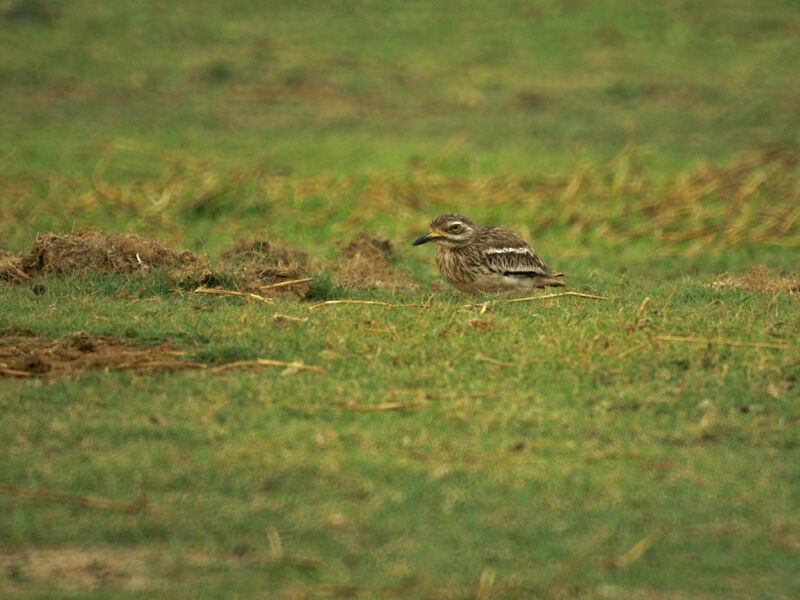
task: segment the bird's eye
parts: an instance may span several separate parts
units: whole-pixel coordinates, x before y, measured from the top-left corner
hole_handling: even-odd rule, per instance
[[[462,225],[458,223],[454,223],[448,227],[448,231],[452,233],[456,233],[456,234],[460,232],[462,228]]]

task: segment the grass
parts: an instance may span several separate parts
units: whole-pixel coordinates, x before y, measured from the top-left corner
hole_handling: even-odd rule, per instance
[[[259,358],[306,363],[321,372],[272,367],[180,370],[88,369],[64,378],[0,377],[0,595],[23,598],[317,598],[794,598],[800,561],[800,435],[797,262],[800,231],[798,149],[797,15],[785,2],[680,3],[462,3],[443,3],[280,4],[106,4],[21,1],[1,3],[0,132],[0,249],[25,253],[38,232],[88,229],[137,233],[206,255],[220,282],[236,286],[219,255],[240,238],[278,240],[309,253],[310,297],[275,296],[270,303],[195,293],[158,270],[148,277],[96,272],[41,276],[30,285],[0,281],[0,346],[25,333],[56,341],[79,331],[154,347],[169,342],[183,360],[214,366]],[[436,276],[429,248],[409,247],[433,215],[452,210],[519,230],[576,291],[604,296],[607,301],[566,297],[515,304],[428,288]],[[349,289],[336,282],[337,246],[363,230],[392,239],[398,285],[381,289]],[[331,298],[392,303],[310,307]],[[275,312],[308,321],[272,321]]]
[[[136,6],[114,1],[101,9],[89,2],[57,3],[53,19],[14,19],[6,8],[0,44],[8,58],[0,74],[6,92],[0,101],[4,117],[0,132],[6,143],[6,168],[83,178],[96,171],[99,157],[116,147],[145,149],[133,161],[108,165],[115,178],[148,178],[162,174],[162,155],[187,151],[224,169],[258,166],[270,171],[315,175],[322,170],[339,173],[404,172],[409,163],[422,162],[449,173],[488,175],[562,169],[578,158],[609,160],[629,138],[658,149],[648,160],[655,169],[680,170],[705,157],[721,164],[754,147],[795,141],[798,112],[796,13],[786,2],[719,2],[696,6],[677,1],[655,6],[610,1],[600,6],[581,3],[460,3],[394,2],[337,9],[324,3],[236,3],[230,6],[210,1],[166,11],[156,2]],[[5,5],[50,4],[31,0],[16,0]]]
[[[797,352],[651,341],[662,333],[793,343],[798,324],[795,298],[779,297],[764,317],[769,297],[733,291],[714,293],[697,284],[609,285],[610,302],[572,300],[496,305],[481,316],[447,295],[425,310],[343,305],[311,311],[293,301],[276,301],[276,311],[310,317],[308,324],[286,330],[268,320],[271,309],[260,304],[179,293],[131,302],[101,293],[75,294],[68,284],[50,280],[46,297],[32,301],[26,289],[7,291],[2,319],[47,335],[73,330],[171,340],[197,359],[213,362],[265,357],[303,359],[326,373],[234,372],[214,376],[192,372],[144,376],[124,372],[92,373],[68,381],[4,383],[4,413],[13,415],[3,479],[23,488],[46,488],[131,502],[145,494],[157,511],[130,515],[3,497],[5,519],[0,531],[7,546],[145,548],[149,586],[181,595],[243,593],[295,586],[314,597],[328,584],[365,588],[358,594],[428,597],[441,589],[453,597],[476,594],[480,572],[495,572],[494,594],[549,595],[582,588],[601,598],[603,586],[616,585],[624,596],[639,588],[676,595],[728,597],[757,589],[766,596],[791,596],[796,558],[796,404]],[[273,558],[265,531],[277,530],[285,555],[322,561],[320,568],[309,570]],[[663,533],[644,556],[625,567],[614,566],[636,543],[663,526]],[[419,403],[405,411],[351,412],[345,405],[368,406],[386,402]],[[652,301],[634,329],[637,302],[647,293]],[[111,550],[104,562],[111,571],[128,572]],[[214,569],[190,567],[201,548]],[[93,594],[105,595],[115,587],[100,583]],[[42,319],[55,302],[61,307],[54,318]],[[190,563],[176,573],[169,561]],[[32,588],[12,582],[17,593]]]

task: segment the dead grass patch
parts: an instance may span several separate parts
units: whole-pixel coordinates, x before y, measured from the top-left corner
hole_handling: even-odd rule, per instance
[[[244,263],[255,261],[278,265],[298,265],[303,266],[307,264],[307,256],[304,252],[267,240],[239,240],[232,246],[221,253],[221,258],[227,262]]]
[[[238,289],[263,294],[289,293],[302,298],[309,293],[308,281],[286,285],[280,284],[306,278],[307,256],[302,252],[267,240],[241,240],[221,254],[218,266],[212,271],[206,259],[187,250],[176,250],[157,241],[132,234],[79,231],[65,234],[42,232],[38,234],[28,254],[0,253],[0,279],[12,283],[28,283],[43,275],[69,276],[83,274],[95,271],[126,276],[147,277],[157,269],[171,282],[180,287],[196,287],[222,280],[232,281]]]
[[[123,369],[137,371],[163,371],[193,369],[213,374],[217,374],[233,369],[269,367],[283,367],[283,374],[291,374],[301,371],[325,372],[322,368],[296,361],[288,362],[265,358],[242,361],[235,361],[212,367],[202,362],[179,359],[186,353],[176,351],[169,342],[149,347],[124,340],[93,336],[80,332],[70,334],[56,340],[47,340],[33,336],[28,332],[14,329],[0,335],[0,377],[33,377],[48,379],[77,375],[87,370]]]
[[[300,251],[268,240],[241,240],[221,254],[222,263],[221,270],[228,273],[238,280],[240,289],[248,292],[276,294],[286,293],[302,298],[308,295],[310,288],[307,281],[285,286],[276,285],[306,278],[307,255]]]
[[[18,330],[8,330],[0,336],[0,377],[34,377],[48,379],[73,376],[88,370],[98,370],[124,367],[133,368],[138,364],[147,365],[159,360],[163,361],[166,369],[179,353],[168,343],[147,347],[130,341],[94,336],[81,332],[73,333],[54,340],[46,340]]]
[[[236,565],[255,566],[280,563],[302,570],[320,570],[324,565],[321,561],[302,555],[286,554],[279,547],[268,552],[259,552],[246,546],[238,547],[230,554],[222,554],[202,549],[193,549],[179,554],[165,547],[135,548],[121,548],[106,546],[82,548],[68,546],[55,548],[0,548],[0,589],[18,592],[48,588],[72,592],[85,592],[104,587],[137,592],[155,591],[169,585],[168,576],[171,563],[195,569]]]
[[[101,547],[87,548],[67,548],[0,550],[0,570],[8,588],[22,591],[27,588],[39,588],[44,586],[76,592],[96,589],[102,586],[108,586],[134,591],[146,591],[163,586],[163,581],[153,573],[151,553],[144,550]]]
[[[179,251],[152,240],[132,234],[80,231],[67,234],[39,233],[29,254],[23,255],[0,252],[0,279],[12,283],[28,283],[45,274],[68,276],[95,271],[126,276],[144,276],[158,269],[171,281],[182,287],[204,287],[224,282],[235,287],[237,291],[262,295],[289,294],[302,299],[309,294],[308,256],[303,252],[269,240],[240,240],[220,255],[218,264],[211,270],[206,259],[187,250]],[[339,245],[341,256],[334,266],[334,282],[343,287],[354,289],[418,289],[408,275],[393,265],[394,248],[391,241],[361,232]]]
[[[764,266],[759,265],[752,267],[746,274],[739,276],[726,276],[714,281],[710,284],[713,289],[739,289],[751,292],[770,294],[775,294],[783,292],[791,294],[800,292],[800,273],[788,275],[772,275]]]
[[[23,270],[23,257],[15,254],[0,252],[0,280],[10,281],[17,283],[22,283],[32,281],[32,277]]]
[[[395,268],[391,261],[394,254],[394,246],[390,240],[371,235],[360,231],[346,243],[339,244],[341,255],[336,265],[334,277],[334,282],[343,287],[354,289],[366,289],[371,288],[386,289],[390,288],[408,290],[417,289],[417,285],[413,283],[407,274]]]

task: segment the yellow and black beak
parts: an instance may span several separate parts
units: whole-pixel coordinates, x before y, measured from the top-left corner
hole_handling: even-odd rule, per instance
[[[413,246],[417,246],[434,240],[438,238],[444,237],[442,234],[436,231],[431,231],[431,232],[415,240],[412,244]]]

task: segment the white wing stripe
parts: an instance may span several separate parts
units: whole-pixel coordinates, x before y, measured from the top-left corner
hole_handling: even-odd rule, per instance
[[[504,268],[504,272],[509,273],[535,273],[545,275],[548,273],[536,265],[515,265]]]
[[[531,254],[531,249],[527,248],[491,248],[484,250],[484,253],[489,254],[504,254],[508,253],[523,254]]]

